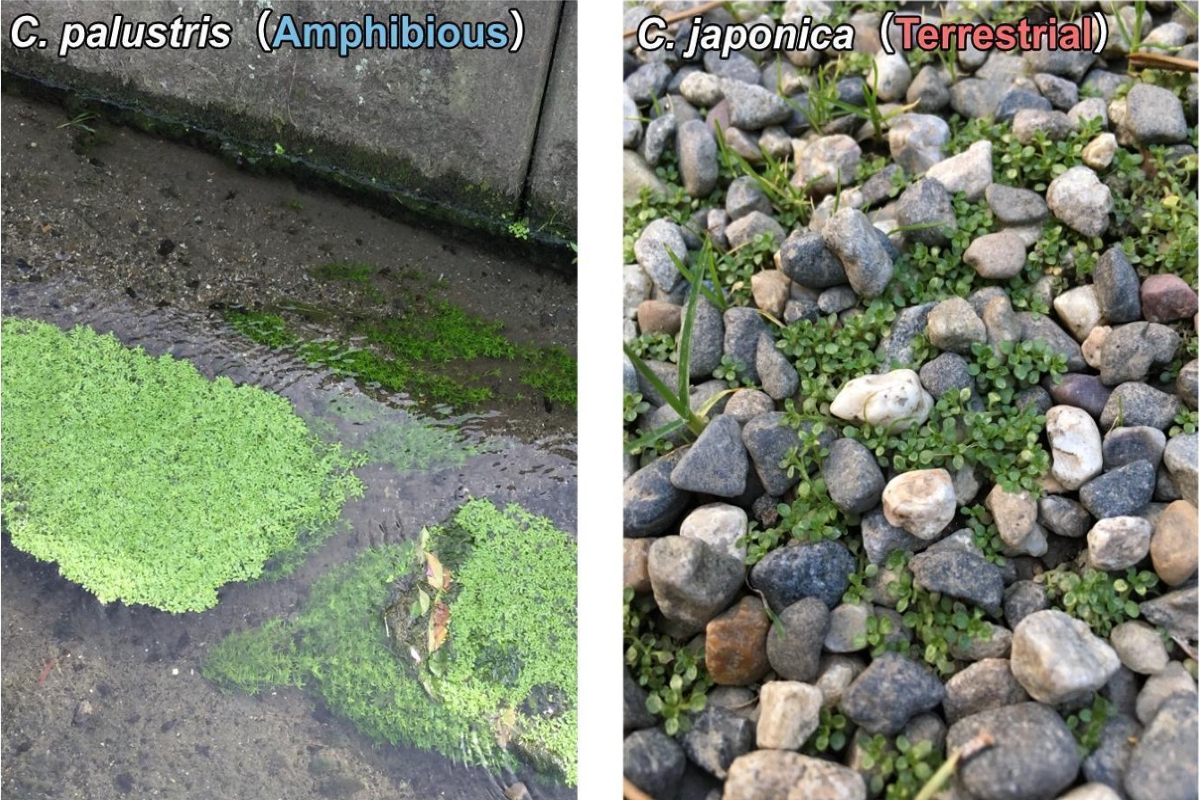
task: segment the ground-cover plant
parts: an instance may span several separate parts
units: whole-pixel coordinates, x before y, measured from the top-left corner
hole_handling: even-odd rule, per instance
[[[576,404],[576,363],[574,357],[561,346],[533,347],[515,344],[504,336],[502,323],[482,319],[443,299],[407,295],[404,312],[356,318],[347,325],[347,339],[307,338],[278,313],[229,308],[224,317],[235,329],[257,342],[276,348],[290,348],[307,363],[324,366],[390,392],[405,392],[419,401],[463,408],[476,406],[496,396],[486,379],[491,372],[480,365],[516,363],[522,384],[540,393],[548,401]],[[369,264],[333,262],[313,272],[322,279],[365,282],[371,292],[380,292],[370,282],[373,269]],[[322,310],[296,306],[291,309],[301,314],[319,314]],[[351,338],[366,346],[351,345]]]
[[[852,379],[875,372],[880,363],[876,350],[896,317],[896,310],[887,301],[875,300],[860,314],[841,319],[833,314],[816,320],[800,319],[780,329],[777,347],[791,358],[801,378],[799,395],[804,399],[797,410],[805,415],[828,415],[828,406],[845,383]]]
[[[688,731],[690,723],[687,714],[700,712],[706,707],[706,693],[713,684],[704,666],[703,649],[694,650],[661,630],[655,615],[656,607],[652,596],[637,597],[631,589],[626,588],[624,600],[624,621],[625,665],[630,668],[637,683],[647,691],[646,709],[663,719],[666,732],[670,735]]]
[[[872,617],[864,643],[870,646],[872,655],[877,656],[887,651],[898,652],[915,660],[924,660],[944,679],[958,671],[960,665],[951,654],[952,648],[966,649],[975,641],[991,639],[991,628],[986,624],[984,610],[937,592],[931,592],[917,585],[907,566],[912,557],[911,552],[893,551],[885,562],[886,574],[894,577],[882,588],[890,600],[895,602],[895,610],[901,614],[902,626],[912,633],[913,640],[910,644],[898,637],[892,637],[893,624],[888,617]],[[875,579],[879,572],[877,565],[860,565],[859,572],[852,576],[851,587],[844,596],[844,602],[869,602],[876,598],[866,582]]]
[[[83,585],[102,601],[149,605],[169,611],[198,611],[214,606],[222,584],[259,577],[265,561],[295,548],[306,532],[331,526],[347,498],[361,494],[361,483],[348,471],[353,464],[337,445],[321,444],[282,397],[221,378],[209,381],[189,363],[126,348],[114,337],[80,327],[68,332],[36,321],[7,318],[3,321],[4,421],[3,523],[15,546],[43,560],[56,562],[64,576]]]
[[[868,737],[864,735],[860,740],[863,750],[860,766],[868,777],[868,790],[872,796],[881,796],[886,800],[914,800],[945,759],[944,754],[935,748],[932,741],[923,739],[913,743],[903,736],[897,736],[893,741],[881,734]]]
[[[1175,273],[1194,287],[1197,281],[1197,154],[1181,153],[1161,145],[1152,145],[1142,154],[1119,149],[1114,163],[1115,181],[1120,182],[1113,192],[1114,226],[1121,236],[1121,247],[1142,277],[1154,274]]]
[[[1085,707],[1067,717],[1066,723],[1077,741],[1081,757],[1086,758],[1100,746],[1105,724],[1113,713],[1113,706],[1101,694],[1096,694],[1090,707]]]
[[[575,545],[548,521],[513,505],[502,511],[478,499],[465,505],[448,524],[429,531],[419,542],[373,548],[316,581],[306,605],[296,616],[229,636],[210,650],[203,667],[205,676],[224,687],[254,693],[270,686],[297,685],[313,691],[375,741],[410,744],[438,751],[458,761],[497,769],[513,766],[515,750],[539,767],[574,784],[577,711],[576,670]]]
[[[1153,571],[1129,568],[1123,577],[1086,566],[1080,567],[1070,564],[1065,564],[1036,577],[1045,587],[1049,600],[1070,615],[1087,623],[1096,635],[1106,638],[1114,626],[1140,615],[1139,600],[1149,599],[1149,594],[1159,583],[1158,576]]]

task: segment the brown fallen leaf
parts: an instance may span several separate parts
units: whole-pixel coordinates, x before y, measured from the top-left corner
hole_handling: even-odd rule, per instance
[[[425,572],[428,583],[433,589],[438,590],[442,589],[444,581],[443,566],[437,556],[431,552],[426,552],[425,556],[426,560],[426,567]]]
[[[445,603],[439,601],[434,606],[428,629],[428,650],[430,654],[436,652],[444,643],[448,634],[448,626],[450,619],[450,609]]]

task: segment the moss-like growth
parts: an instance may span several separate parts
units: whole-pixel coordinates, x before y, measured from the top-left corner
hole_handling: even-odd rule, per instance
[[[502,366],[514,361],[519,369],[520,381],[552,402],[576,404],[576,359],[564,349],[556,346],[541,348],[517,345],[505,337],[501,323],[477,317],[441,298],[430,298],[410,287],[401,287],[396,298],[405,310],[397,316],[393,310],[356,319],[346,327],[347,339],[306,339],[278,313],[231,308],[224,316],[235,329],[257,342],[276,348],[291,348],[309,364],[320,364],[391,392],[402,392],[428,404],[445,404],[459,408],[470,408],[494,399]],[[372,282],[373,268],[365,263],[331,262],[312,270],[316,278],[360,284],[371,301],[382,302],[389,297]],[[349,337],[366,343],[366,349],[350,345]],[[313,313],[321,309],[295,307],[296,311]]]
[[[221,378],[210,382],[188,362],[128,349],[115,338],[81,326],[69,332],[35,321],[7,318],[3,321],[4,425],[3,516],[14,545],[40,559],[57,562],[62,575],[93,591],[102,602],[140,603],[175,612],[204,610],[217,603],[217,589],[228,582],[259,577],[267,560],[293,548],[305,533],[331,526],[346,499],[363,491],[338,445],[321,445],[283,397]]]
[[[501,512],[487,500],[468,502],[447,525],[425,532],[420,542],[374,548],[317,581],[306,606],[293,620],[273,620],[257,630],[235,633],[213,648],[205,660],[204,675],[220,685],[254,693],[268,686],[297,685],[312,690],[374,740],[434,749],[456,760],[498,768],[512,765],[517,753],[543,771],[575,784],[577,704],[576,679],[576,549],[573,541],[550,522],[513,505]]]

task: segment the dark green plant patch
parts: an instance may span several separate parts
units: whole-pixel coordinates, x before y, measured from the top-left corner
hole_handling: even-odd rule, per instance
[[[426,531],[419,542],[373,548],[316,581],[306,606],[293,618],[270,620],[261,627],[232,634],[209,651],[203,667],[205,677],[224,687],[254,694],[272,686],[301,686],[321,696],[325,702],[375,741],[408,744],[437,751],[457,761],[501,769],[514,767],[518,755],[541,771],[573,785],[576,779],[576,549],[573,541],[549,521],[513,506],[501,511],[485,500],[470,501],[446,525]],[[445,636],[435,646],[431,633]]]
[[[502,376],[513,371],[520,384],[540,393],[548,401],[576,404],[576,361],[565,349],[555,346],[540,348],[514,344],[503,335],[503,325],[474,316],[446,301],[428,296],[429,289],[414,288],[404,279],[397,298],[401,310],[356,317],[344,323],[344,332],[335,338],[308,336],[302,323],[308,317],[325,322],[331,315],[321,309],[294,304],[276,311],[227,310],[224,316],[231,326],[255,341],[273,348],[289,348],[309,364],[321,365],[388,392],[402,392],[427,405],[445,405],[466,409],[497,399],[497,391],[505,386]],[[388,297],[372,281],[376,273],[368,263],[331,262],[313,271],[319,279],[362,284],[370,299],[378,301]]]
[[[296,548],[309,533],[331,529],[345,500],[362,494],[362,484],[348,471],[353,464],[337,445],[321,444],[283,398],[251,386],[235,386],[228,378],[206,379],[190,363],[126,348],[115,338],[80,326],[68,333],[39,321],[3,319],[4,425],[3,516],[14,545],[42,560],[57,562],[62,575],[95,593],[100,600],[149,605],[169,611],[199,611],[216,605],[219,586],[261,576],[266,561]]]

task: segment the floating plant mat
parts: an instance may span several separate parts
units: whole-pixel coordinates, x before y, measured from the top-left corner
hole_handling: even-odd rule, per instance
[[[46,323],[7,317],[3,322],[4,526],[14,545],[42,560],[57,562],[62,575],[92,591],[103,602],[140,603],[175,612],[204,610],[217,604],[217,589],[226,583],[259,577],[267,560],[294,547],[305,533],[331,526],[346,499],[362,494],[362,484],[349,471],[353,463],[337,444],[321,444],[284,397],[250,386],[236,386],[228,378],[206,379],[191,363],[166,356],[154,358],[83,326],[66,332]]]
[[[501,511],[486,500],[471,500],[446,525],[423,531],[419,541],[372,548],[315,582],[307,605],[296,617],[272,619],[256,629],[234,633],[212,648],[204,662],[204,675],[221,686],[253,693],[274,686],[303,686],[321,697],[375,741],[411,744],[494,770],[512,767],[518,759],[573,786],[576,778],[576,545],[549,521],[513,505]]]

